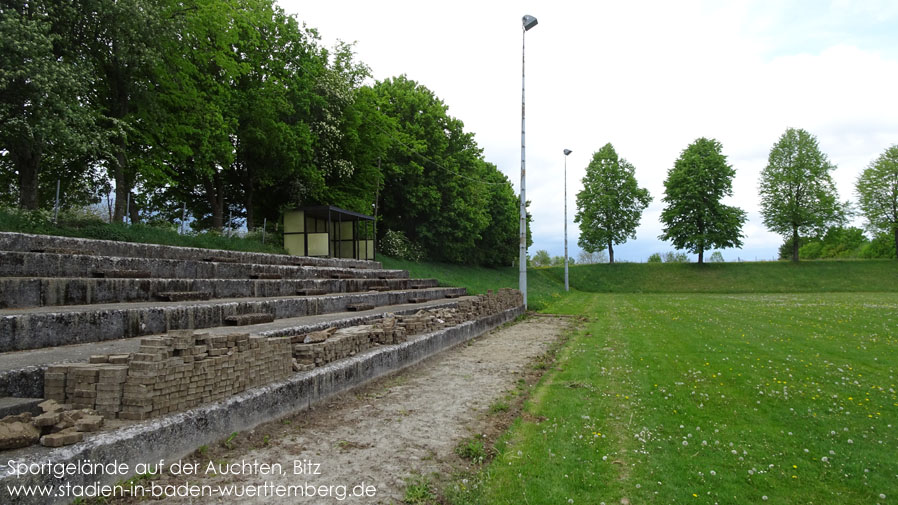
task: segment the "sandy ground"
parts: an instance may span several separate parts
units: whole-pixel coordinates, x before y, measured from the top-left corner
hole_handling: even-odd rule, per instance
[[[553,317],[531,317],[521,322],[496,330],[477,339],[444,352],[406,370],[338,396],[312,410],[262,426],[181,460],[196,465],[195,475],[172,475],[178,468],[171,468],[152,482],[160,486],[210,486],[217,496],[170,498],[153,503],[329,504],[336,503],[402,503],[408,478],[415,475],[447,474],[465,463],[454,454],[455,447],[465,438],[505,429],[498,417],[487,415],[490,405],[515,388],[520,379],[534,376],[532,361],[546,352],[550,344],[561,336],[570,321]],[[237,485],[237,492],[257,493],[261,496],[218,497],[218,486]],[[276,486],[300,486],[306,496],[278,497]],[[208,472],[210,463],[216,472]]]

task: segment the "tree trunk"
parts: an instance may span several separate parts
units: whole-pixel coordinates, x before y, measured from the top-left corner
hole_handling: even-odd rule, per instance
[[[140,221],[139,207],[136,201],[135,193],[134,195],[133,191],[130,195],[129,218],[130,224],[139,223]]]
[[[797,226],[793,226],[793,254],[792,261],[797,263],[799,260],[799,238]]]
[[[223,218],[224,208],[224,202],[221,173],[217,171],[212,175],[211,180],[207,179],[203,182],[206,192],[206,197],[212,210],[212,229],[224,232],[224,222]]]
[[[126,177],[125,168],[127,161],[123,151],[124,147],[119,141],[116,141],[115,167],[113,168],[115,183],[115,201],[113,219],[113,223],[122,223],[127,210],[128,198],[131,189]]]
[[[250,233],[255,230],[253,204],[253,184],[252,177],[248,175],[246,178],[244,188],[244,203],[246,215],[246,223],[247,229]]]
[[[895,242],[896,250],[896,259],[898,259],[898,226],[897,226],[893,228]]]
[[[609,257],[609,263],[612,264],[614,263],[614,254],[613,245],[611,241],[610,240],[608,245]]]
[[[698,264],[703,264],[703,254],[704,250],[701,246],[698,251]]]
[[[19,208],[27,210],[36,210],[39,206],[38,178],[40,167],[40,154],[33,151],[25,147],[24,152],[12,153],[15,161],[15,167],[18,172],[18,178],[20,195],[19,202]]]

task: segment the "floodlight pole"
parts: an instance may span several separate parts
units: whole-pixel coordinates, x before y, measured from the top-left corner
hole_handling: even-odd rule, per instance
[[[567,225],[567,202],[566,169],[566,163],[567,157],[572,151],[569,149],[564,149],[564,224],[564,268],[565,290],[567,293],[569,290],[568,259],[568,248]]]
[[[526,219],[525,162],[525,44],[526,32],[533,27],[537,25],[537,19],[529,15],[522,16],[522,98],[521,153],[521,174],[520,197],[520,239],[519,262],[519,288],[523,297],[523,304],[526,311],[527,307],[527,260],[526,256],[527,244],[526,237],[527,223]]]

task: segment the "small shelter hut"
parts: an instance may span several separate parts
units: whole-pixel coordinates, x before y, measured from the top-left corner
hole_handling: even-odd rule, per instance
[[[332,206],[314,206],[286,212],[284,216],[284,246],[290,255],[321,257],[348,258],[367,260],[375,260],[374,243],[374,217]]]

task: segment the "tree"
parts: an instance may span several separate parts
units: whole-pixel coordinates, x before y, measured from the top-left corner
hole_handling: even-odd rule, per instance
[[[762,171],[759,190],[761,198],[761,212],[765,226],[772,231],[792,240],[792,261],[799,262],[800,236],[820,236],[828,225],[837,224],[844,220],[845,210],[838,200],[838,195],[830,173],[835,167],[819,149],[816,138],[805,130],[788,128],[769,152],[768,164]]]
[[[860,208],[867,220],[867,228],[874,233],[891,233],[894,239],[896,250],[898,250],[898,145],[893,145],[887,149],[863,171],[856,183],[856,190]]]
[[[738,247],[742,245],[741,229],[746,219],[746,213],[739,208],[721,204],[721,198],[732,195],[732,180],[736,171],[727,163],[726,156],[722,154],[722,145],[715,139],[699,138],[687,147],[676,161],[665,181],[665,196],[663,200],[667,205],[660,216],[664,227],[661,239],[671,241],[677,249],[685,249],[698,255],[698,263],[702,264],[705,249]]]
[[[552,259],[547,250],[538,250],[536,252],[531,260],[532,265],[538,267],[543,266],[547,266],[551,265]]]
[[[4,2],[0,8],[0,126],[0,169],[8,173],[1,177],[18,188],[20,208],[33,210],[39,207],[39,177],[45,168],[45,161],[54,157],[61,162],[78,157],[89,149],[91,134],[96,119],[95,110],[85,101],[91,84],[90,74],[75,43],[69,25],[80,16],[77,7],[67,2],[39,0],[27,2]]]
[[[639,187],[635,177],[633,165],[618,156],[612,145],[607,142],[593,157],[582,180],[584,189],[577,193],[575,222],[580,223],[580,236],[577,245],[589,252],[608,250],[609,262],[614,264],[614,254],[613,245],[623,243],[629,238],[634,238],[643,211],[651,201],[651,197],[646,189]]]
[[[510,184],[506,181],[485,180],[485,172],[491,169],[482,160],[482,150],[477,146],[472,133],[465,132],[463,122],[448,115],[448,107],[427,88],[403,75],[374,84],[374,89],[381,111],[395,122],[394,140],[383,161],[383,175],[385,183],[381,196],[384,229],[402,230],[412,242],[422,245],[430,259],[459,263],[473,263],[477,256],[476,246],[490,227],[490,196],[488,188],[493,184]],[[499,195],[499,201],[508,199]]]
[[[720,251],[714,251],[711,255],[709,261],[713,263],[720,263],[725,261]]]
[[[577,264],[591,264],[604,263],[608,261],[607,254],[603,251],[596,251],[592,252],[584,250],[582,250],[578,253],[577,260]]]

